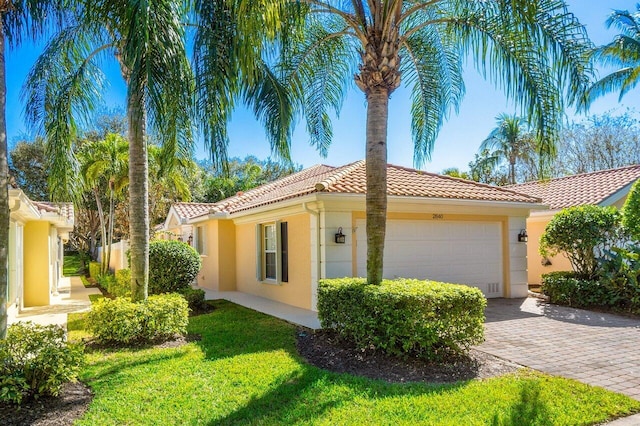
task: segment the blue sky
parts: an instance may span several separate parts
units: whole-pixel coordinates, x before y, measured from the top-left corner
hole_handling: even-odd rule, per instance
[[[421,169],[437,172],[449,167],[467,168],[482,141],[495,126],[495,117],[502,112],[512,113],[516,112],[514,105],[476,72],[470,63],[465,72],[466,94],[458,115],[453,114],[444,125],[436,142],[431,162],[426,163]],[[306,167],[318,163],[341,165],[364,158],[366,105],[363,95],[355,86],[348,94],[339,118],[333,119],[334,139],[327,158],[322,158],[309,144],[303,125],[298,125],[292,143],[292,160]],[[7,123],[8,139],[10,144],[28,132],[22,120],[24,106],[20,99],[20,88],[39,51],[38,47],[27,43],[19,49],[7,51]],[[393,94],[390,103],[388,143],[389,162],[394,164],[413,167],[413,147],[410,131],[410,104],[408,91],[401,88]],[[568,0],[569,8],[587,28],[588,33],[595,44],[603,44],[612,40],[617,32],[605,28],[604,22],[612,9],[622,9],[635,10],[635,0]],[[255,155],[260,158],[268,158],[270,151],[263,131],[250,112],[240,108],[233,115],[229,131],[231,140],[229,150],[231,156]],[[600,98],[592,106],[588,114],[600,114],[610,110],[622,112],[630,107],[636,115],[640,113],[640,98],[637,91],[628,93],[619,104],[617,95],[613,94]],[[106,64],[106,72],[111,84],[105,95],[105,108],[124,108],[125,88],[115,64]],[[568,120],[582,121],[585,116],[575,116],[572,111],[567,111]],[[197,154],[201,159],[207,156],[201,143]]]

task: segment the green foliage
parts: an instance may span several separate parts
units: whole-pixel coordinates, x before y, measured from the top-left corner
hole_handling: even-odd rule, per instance
[[[101,274],[101,263],[99,262],[91,261],[89,264],[89,276],[97,280]]]
[[[157,294],[175,292],[179,292],[185,288],[190,287],[200,270],[202,262],[200,256],[194,248],[185,243],[179,241],[165,240],[156,240],[149,243],[149,263],[150,267],[149,276],[149,294]]]
[[[634,183],[629,193],[622,210],[622,224],[626,232],[636,241],[640,241],[640,180]]]
[[[23,190],[26,195],[32,200],[40,201],[49,199],[47,164],[45,143],[42,138],[37,138],[32,141],[21,141],[16,144],[10,152],[9,173],[15,180],[17,187]]]
[[[142,342],[150,342],[186,333],[186,327],[188,323],[188,306],[186,300],[178,294],[151,295],[145,302],[134,302],[125,298],[108,299],[104,298],[97,301],[87,316],[88,327],[98,341],[108,343],[126,344]]]
[[[603,304],[613,305],[617,308],[635,313],[640,313],[640,247],[633,245],[628,248],[613,248],[601,262],[600,275],[600,281],[607,289],[607,297]]]
[[[131,273],[130,269],[122,269],[115,272],[115,281],[112,286],[107,290],[110,294],[116,297],[131,297]]]
[[[197,311],[206,308],[205,295],[205,291],[201,289],[195,289],[191,287],[186,287],[179,292],[185,299],[188,303],[189,308],[193,311]]]
[[[353,341],[361,348],[372,347],[378,348],[390,354],[405,356],[409,355],[436,360],[442,359],[448,355],[464,353],[470,346],[483,342],[485,298],[479,289],[466,286],[408,279],[383,280],[381,285],[367,285],[366,280],[358,278],[320,280],[318,292],[318,314],[323,327],[337,331],[342,336]]]
[[[557,271],[542,275],[542,292],[549,297],[551,302],[554,303],[568,306],[584,308],[592,306],[604,306],[609,299],[607,288],[596,279],[590,279],[581,277],[574,272],[566,271]]]
[[[112,287],[115,282],[115,277],[113,274],[109,273],[104,273],[106,274],[99,274],[96,280],[99,287],[108,292],[109,292],[109,288]]]
[[[9,327],[6,339],[0,341],[0,401],[20,404],[23,400],[43,396],[57,396],[63,384],[75,379],[79,372],[84,356],[84,350],[83,345],[66,342],[64,330],[60,327],[52,325],[46,326],[38,325],[31,322],[20,322]]]
[[[556,214],[547,225],[540,241],[540,253],[544,256],[552,256],[562,252],[568,257],[575,272],[580,276],[586,278],[595,278],[598,268],[598,258],[602,258],[607,250],[618,242],[619,237],[620,213],[613,207],[603,207],[588,205],[568,208]]]

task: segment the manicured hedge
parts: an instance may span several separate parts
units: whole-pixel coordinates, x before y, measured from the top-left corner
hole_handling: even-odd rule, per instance
[[[46,396],[57,396],[64,383],[74,380],[78,374],[84,358],[84,349],[82,345],[67,342],[64,331],[61,327],[53,325],[44,326],[35,324],[31,322],[20,322],[9,326],[6,339],[0,340],[0,401],[19,404],[24,400]]]
[[[185,288],[190,287],[200,270],[202,262],[199,255],[195,249],[187,244],[179,241],[167,240],[158,240],[150,242],[149,249],[149,294],[157,294],[175,292],[179,292]]]
[[[115,272],[115,280],[112,284],[108,291],[112,295],[116,297],[131,297],[131,273],[130,269],[122,269]]]
[[[602,283],[597,279],[591,279],[581,278],[577,273],[569,271],[557,271],[542,275],[542,291],[545,295],[549,296],[550,302],[563,305],[575,307],[587,307],[607,304],[608,294],[607,286]]]
[[[448,355],[465,353],[472,345],[481,343],[484,339],[484,311],[487,301],[479,289],[467,286],[409,279],[385,280],[378,286],[368,285],[363,277],[320,280],[318,292],[318,313],[323,328],[334,330],[342,336],[354,342],[361,348],[373,347],[394,355],[405,356],[415,356],[431,360],[440,360]]]
[[[99,262],[91,261],[89,264],[89,276],[92,278],[97,279],[101,274],[101,263]]]
[[[188,321],[188,308],[187,301],[179,294],[150,295],[146,302],[133,302],[127,298],[101,299],[94,303],[87,317],[88,327],[98,341],[109,343],[127,344],[137,342],[149,342],[171,337],[177,334],[185,334]]]

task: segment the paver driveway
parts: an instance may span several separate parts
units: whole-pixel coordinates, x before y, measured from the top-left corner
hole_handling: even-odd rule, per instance
[[[613,391],[620,392],[640,400],[640,321],[619,316],[563,307],[545,303],[533,298],[521,299],[489,299],[486,314],[486,342],[479,346],[480,350],[547,373],[575,379],[592,385],[604,387]]]

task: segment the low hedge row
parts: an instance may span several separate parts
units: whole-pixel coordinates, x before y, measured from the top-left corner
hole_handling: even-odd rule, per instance
[[[184,297],[178,294],[150,295],[145,302],[136,303],[126,298],[118,298],[114,299],[104,298],[94,303],[87,317],[88,328],[99,342],[109,343],[127,344],[137,342],[149,342],[171,337],[177,334],[185,334],[188,321],[189,307]]]
[[[97,280],[98,278],[101,274],[101,262],[92,261],[90,262],[89,263],[89,276]]]
[[[57,396],[64,383],[74,380],[77,376],[84,359],[84,349],[82,345],[66,342],[65,332],[61,327],[53,325],[45,326],[35,324],[29,321],[16,323],[8,327],[6,339],[0,340],[0,401],[19,404],[25,400],[42,396]]]
[[[411,279],[385,280],[378,286],[368,285],[364,278],[321,279],[318,291],[318,314],[323,328],[333,330],[343,337],[352,341],[361,348],[372,347],[393,355],[414,356],[431,360],[441,360],[448,355],[465,353],[471,347],[484,341],[484,311],[487,301],[479,289],[467,286]]]

